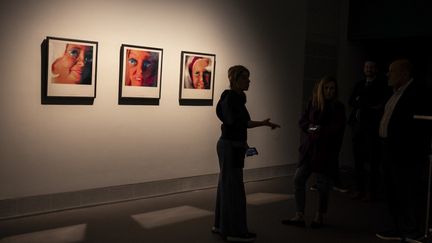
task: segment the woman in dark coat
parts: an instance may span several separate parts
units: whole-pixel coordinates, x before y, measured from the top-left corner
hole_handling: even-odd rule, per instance
[[[304,216],[305,206],[306,182],[312,173],[316,173],[319,198],[319,208],[314,219],[311,224],[311,227],[315,228],[323,225],[323,218],[327,210],[329,192],[332,183],[338,171],[338,158],[344,134],[346,117],[344,105],[337,98],[337,83],[334,78],[326,76],[317,82],[314,88],[312,97],[300,119],[299,124],[300,128],[304,134],[302,142],[299,151],[300,153],[299,164],[294,177],[295,195],[297,212],[294,218],[282,221],[283,224],[298,226],[306,226]]]

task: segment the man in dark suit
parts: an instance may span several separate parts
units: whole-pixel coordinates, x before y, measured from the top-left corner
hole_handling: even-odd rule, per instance
[[[421,215],[417,210],[423,207],[425,201],[423,197],[425,190],[424,181],[431,141],[431,126],[425,121],[414,119],[414,115],[430,115],[432,102],[426,88],[412,78],[412,65],[407,59],[398,59],[391,63],[388,73],[388,83],[395,91],[385,105],[385,110],[380,123],[379,134],[383,142],[384,161],[383,168],[389,210],[394,226],[393,230],[377,233],[377,237],[387,240],[402,240],[402,242],[420,242],[421,235],[421,226],[425,214]]]
[[[373,200],[376,198],[380,177],[379,169],[381,157],[380,143],[378,133],[379,124],[383,113],[385,103],[390,94],[390,90],[385,80],[377,75],[377,64],[372,61],[366,61],[363,67],[363,71],[365,78],[357,82],[354,87],[348,103],[351,108],[351,112],[349,117],[348,122],[352,129],[352,140],[355,171],[356,188],[352,199],[361,199],[365,201]],[[365,170],[369,166],[369,173]]]

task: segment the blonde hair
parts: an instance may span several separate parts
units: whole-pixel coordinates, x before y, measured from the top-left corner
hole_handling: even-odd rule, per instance
[[[330,76],[325,76],[316,82],[313,90],[312,99],[312,107],[320,111],[323,111],[325,103],[324,91],[324,85],[328,83],[334,82],[336,90],[335,91],[335,99],[337,96],[338,90],[337,83],[336,79],[334,77]]]
[[[235,66],[231,66],[228,71],[228,76],[230,84],[231,89],[235,84],[242,73],[250,74],[249,70],[245,67],[241,65],[233,65]]]

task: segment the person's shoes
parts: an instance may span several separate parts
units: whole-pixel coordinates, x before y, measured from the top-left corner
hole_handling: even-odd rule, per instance
[[[425,238],[424,237],[416,239],[412,239],[408,237],[403,239],[402,238],[401,243],[423,243],[423,241],[421,241]]]
[[[364,198],[365,197],[365,193],[361,192],[355,192],[351,197],[351,199],[355,200],[359,200]]]
[[[324,225],[325,224],[321,221],[315,221],[315,220],[311,222],[310,227],[315,229],[322,228]]]
[[[349,191],[348,188],[341,186],[333,186],[332,190],[333,189],[335,191],[342,192],[340,193],[345,193]]]
[[[376,234],[377,237],[384,240],[402,240],[402,239],[401,235],[397,232],[393,230],[389,230],[391,231],[385,231],[377,233]]]
[[[362,198],[361,197],[361,201],[366,202],[372,202],[376,201],[376,196],[374,194],[368,193]]]
[[[318,186],[315,184],[311,186],[310,189],[312,191],[317,191],[318,190]]]
[[[220,229],[214,226],[211,228],[211,232],[215,234],[221,234]]]
[[[401,242],[412,243],[422,243],[424,239],[424,235],[420,233],[412,233],[414,234],[409,234],[404,237],[403,238]]]
[[[323,224],[324,220],[325,214],[326,213],[318,212],[315,215],[315,216],[310,225],[310,227],[315,229],[323,227],[324,223]]]
[[[227,241],[232,242],[252,242],[256,239],[257,235],[254,233],[249,232],[241,235],[229,236],[226,237],[226,239]]]
[[[289,219],[285,220],[282,220],[281,222],[282,224],[287,225],[299,227],[306,227],[306,222],[304,220],[298,219]]]
[[[423,237],[419,239],[412,239],[408,237],[401,240],[403,241],[400,242],[405,243],[423,243]]]

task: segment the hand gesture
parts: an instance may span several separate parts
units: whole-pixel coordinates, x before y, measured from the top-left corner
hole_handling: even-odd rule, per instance
[[[270,122],[270,118],[268,118],[262,121],[265,126],[267,126],[271,127],[272,130],[278,128],[280,128],[280,125],[276,124],[272,122]]]

